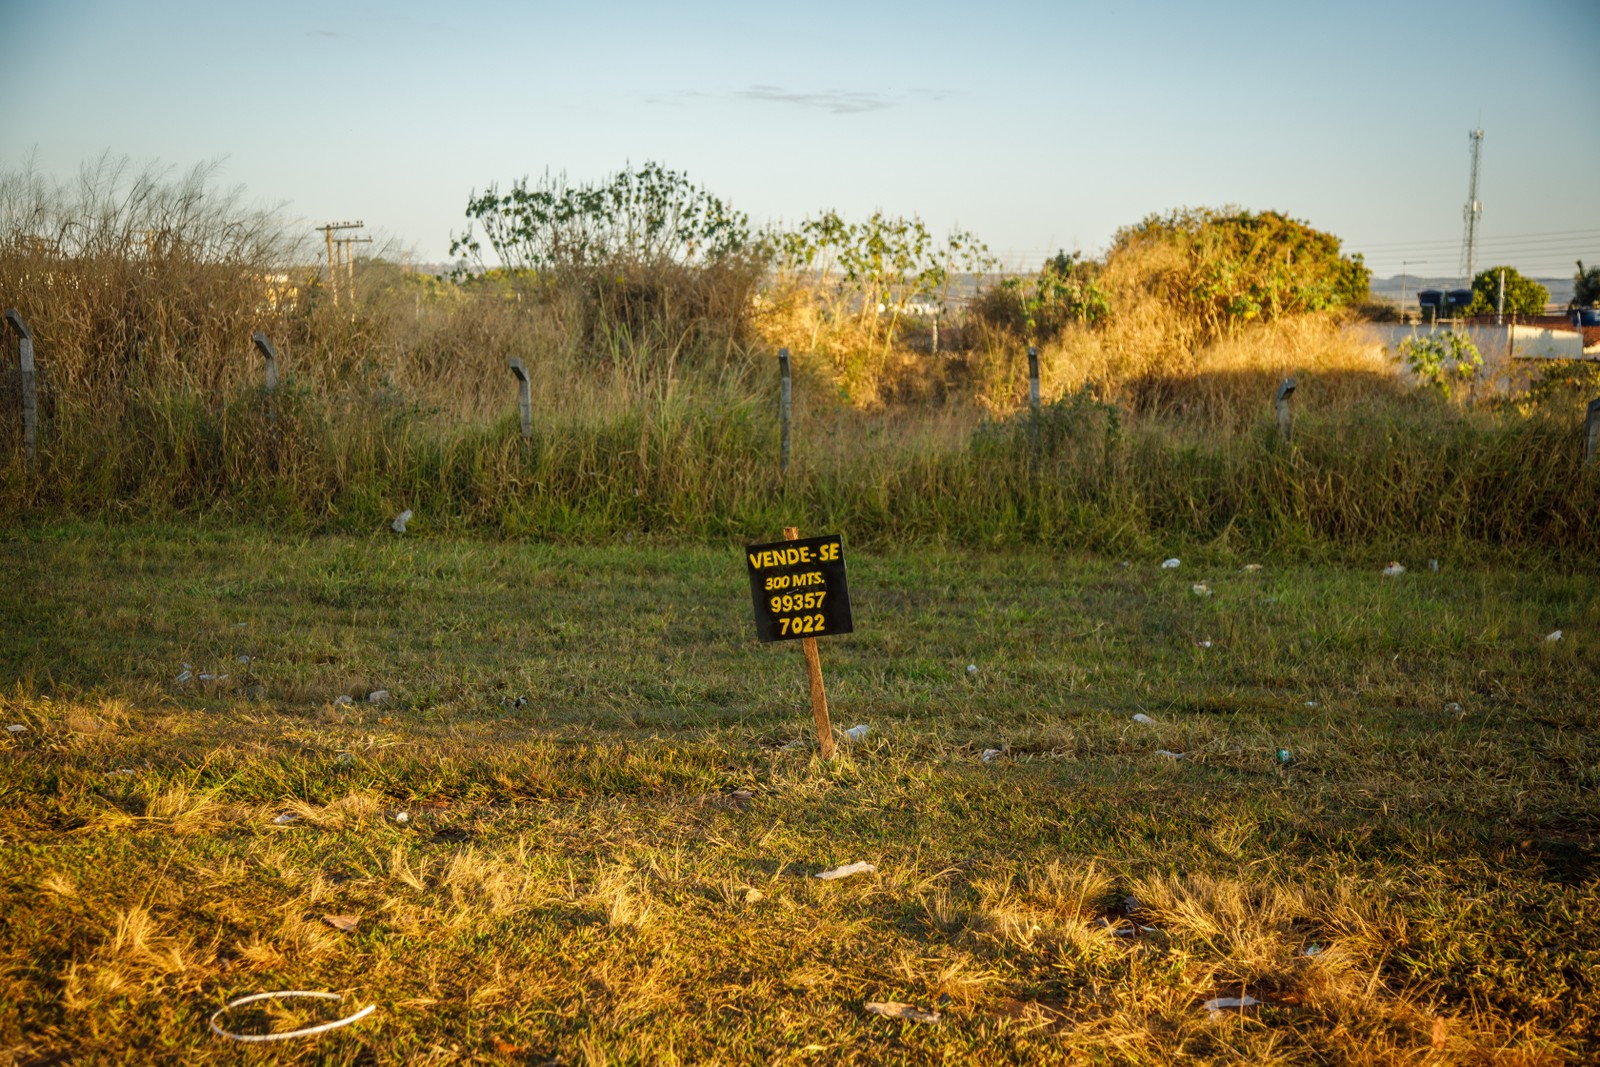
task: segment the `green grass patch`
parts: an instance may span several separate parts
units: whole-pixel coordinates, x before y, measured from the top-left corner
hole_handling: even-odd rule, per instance
[[[733,548],[575,547],[461,539],[309,537],[219,527],[57,524],[13,529],[1,549],[0,720],[26,728],[0,737],[0,1062],[429,1062],[433,1063],[1584,1062],[1599,1051],[1600,854],[1599,595],[1588,572],[1445,566],[1386,580],[1375,569],[1273,561],[1257,572],[1220,553],[1160,571],[1157,558],[932,550],[848,554],[857,634],[821,642],[836,725],[872,728],[829,766],[816,758],[799,649],[755,641],[741,556]],[[251,1052],[209,1034],[205,1020],[230,997],[271,989],[334,990],[378,1011],[352,1028]],[[867,1001],[900,1001],[942,1013],[931,1026],[868,1014]],[[860,859],[877,873],[832,883],[812,875]],[[1204,1001],[1247,994],[1261,1004],[1213,1018]],[[328,1016],[320,1009],[253,1019],[283,1027]],[[322,916],[356,916],[346,932]]]

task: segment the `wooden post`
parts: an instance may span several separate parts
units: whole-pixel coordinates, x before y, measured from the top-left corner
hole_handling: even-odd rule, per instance
[[[255,346],[261,354],[265,362],[265,389],[268,394],[275,392],[279,384],[278,354],[267,336],[264,332],[258,331],[253,334],[252,339]]]
[[[778,354],[780,378],[780,472],[786,476],[789,467],[791,454],[791,408],[792,398],[790,354],[788,348],[782,347]]]
[[[5,318],[18,337],[20,371],[24,426],[24,439],[26,455],[30,463],[36,461],[38,412],[37,403],[32,331],[13,307],[5,312]]]
[[[1284,441],[1288,442],[1291,437],[1291,424],[1290,399],[1296,388],[1296,384],[1293,378],[1286,378],[1279,387],[1276,398],[1276,411],[1279,431]]]
[[[1029,370],[1030,438],[1034,459],[1038,460],[1041,402],[1040,380],[1038,350],[1036,346],[1029,346],[1027,350]]]
[[[524,365],[519,357],[512,357],[509,362],[510,369],[518,381],[518,387],[522,437],[532,439],[531,393],[529,381]]]
[[[1586,465],[1593,465],[1600,460],[1600,397],[1588,403],[1585,426],[1586,434],[1585,461]]]
[[[820,753],[824,760],[833,758],[835,748],[820,662],[820,657],[815,638],[805,637],[801,642],[806,661],[813,711],[818,733]],[[800,536],[797,527],[786,527],[783,534],[787,540],[796,540]]]

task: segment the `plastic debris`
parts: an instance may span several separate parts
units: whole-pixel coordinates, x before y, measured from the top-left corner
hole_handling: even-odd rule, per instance
[[[1283,765],[1289,765],[1293,760],[1293,755],[1290,749],[1285,748],[1281,748],[1276,751],[1276,757],[1279,763]]]
[[[335,698],[333,702],[335,706],[353,706],[353,701],[351,697],[345,694],[341,694]]]
[[[184,662],[182,670],[176,679],[177,683],[184,684],[192,680],[193,676],[190,664]]]
[[[1260,1001],[1248,995],[1237,997],[1217,997],[1203,1003],[1202,1007],[1214,1017],[1221,1014],[1224,1010],[1240,1010],[1259,1005]]]
[[[730,797],[734,805],[741,810],[748,808],[753,801],[753,791],[746,789],[737,789],[731,792]]]
[[[1397,577],[1405,573],[1406,569],[1402,564],[1397,561],[1390,561],[1386,567],[1382,571],[1383,576],[1391,578]]]
[[[391,523],[391,529],[398,534],[405,534],[408,523],[414,515],[411,509],[404,509]]]
[[[1164,560],[1160,565],[1160,569],[1176,569],[1180,567],[1181,563],[1179,558],[1174,557]]]
[[[858,742],[865,739],[870,734],[870,727],[866,724],[858,724],[842,732],[843,736],[852,742]]]
[[[1561,641],[1564,635],[1562,630],[1557,629],[1545,637],[1545,641],[1548,643],[1553,643]]]
[[[408,812],[403,810],[395,813],[393,817],[396,822],[403,824],[409,822],[410,816]]]
[[[990,748],[992,749],[986,749],[982,752],[980,757],[982,762],[986,764],[992,763],[1003,755],[1003,750]]]
[[[500,701],[501,706],[506,707],[525,707],[528,701],[525,696],[518,695],[514,697],[503,697]]]
[[[815,877],[821,880],[837,880],[860,874],[874,873],[878,868],[870,862],[860,861],[820,872]]]
[[[1119,563],[1119,569],[1129,569],[1131,565],[1130,561],[1124,560]]]
[[[1320,954],[1323,950],[1321,946],[1315,942],[1304,947],[1299,954],[1303,957],[1314,957]]]
[[[1201,597],[1208,597],[1212,595],[1212,589],[1205,583],[1196,583],[1190,588],[1193,595]]]
[[[223,674],[209,673],[200,673],[197,679],[203,682],[214,682],[227,680],[228,675],[224,673]]]
[[[26,732],[27,728],[26,725],[13,723],[14,724],[8,724],[5,728],[7,732],[15,734]]]
[[[1262,564],[1256,563],[1251,563],[1244,565],[1240,570],[1245,573],[1253,573],[1262,571],[1264,569]]]
[[[349,932],[355,930],[360,921],[358,916],[350,915],[325,915],[321,917],[325,923],[342,931]]]
[[[1315,700],[1306,700],[1303,705],[1308,708],[1315,708],[1319,707],[1319,701]]]
[[[106,773],[108,777],[118,777],[133,776],[137,773],[131,768],[119,768]]]
[[[381,703],[388,699],[390,695],[388,690],[375,690],[369,693],[366,699],[368,703],[373,704]]]
[[[1453,714],[1460,718],[1464,713],[1463,706],[1457,702],[1450,702],[1444,705],[1444,712],[1448,714]]]
[[[1440,570],[1440,564],[1438,560],[1430,558],[1428,562],[1429,570],[1436,573]]]
[[[1143,713],[1137,713],[1132,716],[1132,721],[1136,723],[1149,724],[1153,724],[1155,720]]]
[[[248,664],[253,661],[253,657],[246,655],[240,655],[236,657],[237,662],[244,664]]]
[[[867,1011],[881,1016],[922,1023],[937,1024],[941,1018],[940,1013],[919,1008],[899,1002],[867,1002],[864,1006]]]
[[[978,667],[974,664],[969,664],[966,668],[966,672],[969,677],[975,677],[978,672]]]
[[[1158,749],[1155,753],[1159,756],[1174,760],[1181,759],[1185,757],[1184,753],[1170,751],[1163,749]]]
[[[303,998],[342,1001],[343,994],[293,990],[258,993],[236,998],[228,1002],[210,1017],[209,1028],[219,1036],[239,1042],[267,1042],[317,1034],[353,1023],[371,1014],[378,1006],[373,1003],[344,1018],[325,1023],[284,1032],[255,1034],[242,1034],[225,1030],[218,1026],[217,1019],[232,1009],[254,1002],[269,999]]]
[[[1214,643],[1211,639],[1202,639],[1195,642],[1196,647],[1203,649],[1208,649],[1212,648]]]
[[[289,812],[278,814],[271,822],[275,825],[288,825],[293,823],[298,820],[299,816],[297,813]]]

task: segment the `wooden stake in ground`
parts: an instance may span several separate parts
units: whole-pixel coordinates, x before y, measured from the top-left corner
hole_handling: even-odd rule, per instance
[[[807,637],[801,641],[806,661],[813,712],[818,733],[820,753],[825,760],[833,757],[835,747],[820,661],[820,655],[815,638]],[[797,527],[785,527],[784,532],[785,539],[793,541],[800,537]]]

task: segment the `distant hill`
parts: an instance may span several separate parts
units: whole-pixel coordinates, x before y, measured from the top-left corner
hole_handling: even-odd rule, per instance
[[[1399,301],[1402,295],[1402,283],[1405,301],[1409,305],[1416,304],[1416,293],[1422,289],[1438,289],[1445,290],[1460,287],[1460,279],[1455,277],[1444,278],[1407,275],[1372,279],[1370,289],[1375,296],[1382,296]],[[1548,289],[1550,303],[1566,306],[1573,297],[1573,281],[1570,277],[1538,277],[1533,279]]]

